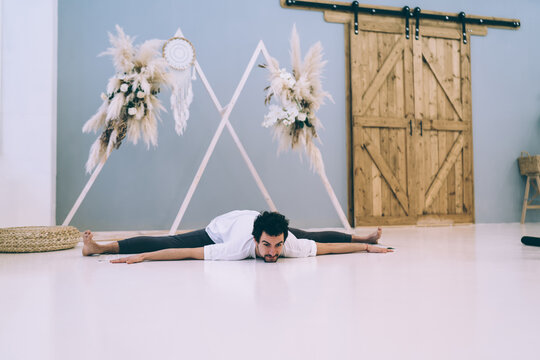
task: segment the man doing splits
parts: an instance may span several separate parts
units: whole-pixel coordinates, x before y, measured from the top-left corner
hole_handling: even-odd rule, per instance
[[[381,253],[392,252],[392,248],[386,248],[372,245],[377,244],[382,232],[381,228],[369,235],[363,237],[332,231],[310,232],[288,227],[289,221],[282,215],[276,212],[260,212],[247,210],[236,210],[214,218],[206,228],[178,235],[157,237],[141,236],[101,245],[95,242],[90,231],[86,231],[83,236],[83,255],[88,256],[95,254],[137,254],[127,257],[111,260],[112,263],[135,263],[147,260],[181,260],[186,259],[209,260],[240,260],[250,258],[261,258],[266,262],[276,262],[279,257],[305,257],[329,254],[339,254],[363,251]]]

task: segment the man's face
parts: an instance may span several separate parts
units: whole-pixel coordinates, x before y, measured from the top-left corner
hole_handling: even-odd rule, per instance
[[[259,243],[255,242],[259,255],[263,258],[265,262],[276,262],[281,254],[284,244],[284,233],[277,236],[271,236],[263,231],[260,238]]]

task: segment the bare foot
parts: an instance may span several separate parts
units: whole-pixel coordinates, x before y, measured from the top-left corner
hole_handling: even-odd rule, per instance
[[[90,230],[88,230],[84,232],[83,237],[83,243],[84,245],[82,251],[83,256],[88,256],[101,253],[100,250],[99,246],[93,239],[93,235]]]
[[[353,239],[352,237],[353,242],[365,243],[370,244],[378,244],[378,240],[381,238],[382,234],[382,228],[378,227],[377,230],[370,234],[366,236],[359,236],[353,235]]]

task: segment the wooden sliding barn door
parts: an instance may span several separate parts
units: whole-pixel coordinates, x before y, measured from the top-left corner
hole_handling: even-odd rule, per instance
[[[470,55],[469,44],[463,44],[458,25],[430,23],[422,27],[419,39],[405,39],[403,19],[383,18],[374,20],[359,21],[359,33],[350,32],[351,99],[353,127],[353,188],[355,225],[396,224],[412,224],[424,222],[474,222],[472,156],[470,68]],[[411,21],[411,34],[414,35],[414,21]]]

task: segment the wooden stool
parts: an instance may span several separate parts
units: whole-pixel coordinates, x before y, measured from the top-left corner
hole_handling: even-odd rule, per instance
[[[521,224],[523,224],[525,220],[526,212],[529,209],[540,209],[540,205],[531,205],[533,200],[540,194],[540,174],[536,173],[537,174],[526,174],[527,178],[526,183],[523,204],[521,220]],[[529,192],[531,183],[532,183],[536,191],[529,201]]]

